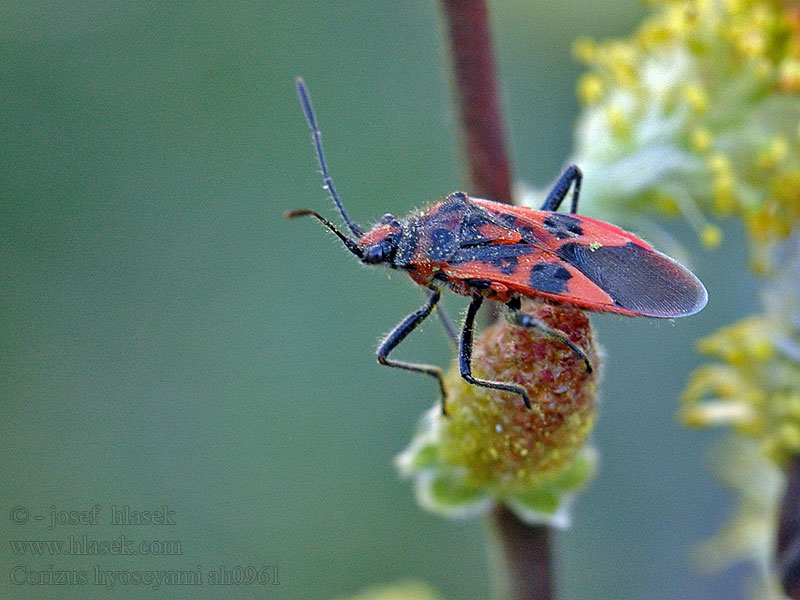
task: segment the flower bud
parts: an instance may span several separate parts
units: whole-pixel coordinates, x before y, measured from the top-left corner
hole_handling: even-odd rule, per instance
[[[595,393],[598,370],[589,373],[583,360],[562,341],[537,331],[526,330],[502,320],[488,328],[475,344],[473,355],[473,374],[476,378],[515,383],[524,387],[531,398],[532,410],[526,409],[519,395],[467,384],[454,369],[450,372],[448,381],[451,397],[448,408],[450,418],[444,424],[441,441],[442,456],[448,462],[465,467],[469,482],[505,491],[524,490],[540,480],[563,470],[583,446],[595,420]],[[581,310],[539,302],[530,302],[522,309],[550,327],[563,332],[596,364],[597,358],[587,314]]]
[[[567,338],[585,353],[594,368],[590,373],[583,359],[561,339],[537,329],[525,329],[502,320],[487,328],[475,341],[472,360],[473,376],[479,379],[513,383],[522,386],[529,396],[532,406],[527,410],[520,395],[470,384],[462,380],[456,364],[446,375],[448,416],[442,416],[434,408],[425,418],[412,444],[397,460],[401,470],[416,479],[418,497],[422,505],[436,512],[452,515],[468,515],[488,509],[494,500],[502,501],[526,521],[565,526],[568,522],[567,508],[574,494],[594,473],[595,453],[585,445],[595,419],[595,397],[600,365],[587,314],[579,309],[542,302],[523,303],[522,310]]]

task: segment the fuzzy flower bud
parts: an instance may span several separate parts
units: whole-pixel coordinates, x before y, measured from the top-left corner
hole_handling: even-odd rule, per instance
[[[473,514],[488,508],[494,499],[511,507],[523,520],[564,526],[568,523],[567,508],[572,495],[592,476],[595,455],[585,445],[595,419],[595,398],[598,375],[598,355],[586,313],[576,309],[539,302],[529,302],[523,305],[523,311],[536,317],[550,327],[566,334],[573,343],[582,349],[595,367],[592,373],[587,372],[584,362],[562,341],[535,330],[526,329],[501,321],[487,328],[475,342],[472,365],[474,377],[519,384],[525,388],[534,407],[528,411],[518,395],[468,384],[462,379],[455,365],[447,375],[448,417],[439,416],[437,407],[427,415],[412,445],[397,459],[401,470],[415,478],[421,504],[432,510],[452,515]]]

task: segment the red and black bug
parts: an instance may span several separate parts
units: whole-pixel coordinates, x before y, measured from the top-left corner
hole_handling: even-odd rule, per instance
[[[458,341],[460,375],[471,384],[519,394],[529,409],[531,402],[524,388],[513,383],[476,379],[472,374],[471,362],[474,318],[485,298],[505,304],[509,320],[520,327],[537,329],[569,346],[591,372],[593,368],[585,353],[571,342],[565,334],[520,311],[522,297],[542,299],[587,310],[671,319],[700,312],[708,300],[703,284],[689,270],[634,235],[608,223],[576,214],[582,174],[576,165],[569,166],[554,184],[540,210],[511,206],[468,196],[463,192],[453,192],[442,201],[399,220],[388,213],[367,233],[349,217],[337,193],[327,169],[315,116],[305,84],[298,78],[296,83],[299,99],[312,133],[324,183],[353,237],[348,236],[315,211],[302,209],[287,213],[288,217],[312,215],[336,234],[350,251],[366,264],[381,264],[407,272],[415,282],[429,289],[428,302],[400,322],[381,342],[376,352],[380,364],[427,374],[438,379],[445,413],[445,391],[440,367],[402,362],[388,358],[393,349],[435,309],[443,286],[471,299]],[[570,215],[556,212],[569,191],[572,187]]]

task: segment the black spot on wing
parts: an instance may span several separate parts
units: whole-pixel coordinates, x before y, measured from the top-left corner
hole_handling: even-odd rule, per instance
[[[567,287],[567,283],[572,276],[567,269],[557,263],[550,263],[545,262],[538,263],[531,269],[530,276],[530,284],[533,289],[543,292],[555,294],[563,293]]]
[[[486,289],[492,286],[492,280],[472,278],[464,280],[464,283],[468,286],[478,289]]]
[[[553,212],[544,219],[544,225],[547,230],[558,239],[562,239],[581,236],[583,232],[581,225],[580,220],[572,216],[566,214]]]
[[[542,234],[537,232],[534,228],[527,226],[520,226],[515,229],[521,234],[523,240],[529,243],[536,244],[542,244]]]
[[[543,241],[543,233],[538,225],[534,227],[527,225],[530,221],[524,218],[521,218],[512,213],[499,213],[480,209],[480,214],[483,218],[484,223],[493,223],[519,233],[523,241],[528,243],[541,245]]]
[[[485,244],[489,244],[493,241],[485,236],[480,232],[479,228],[492,222],[483,211],[473,210],[465,211],[466,214],[461,224],[459,243],[461,247],[465,247]]]
[[[519,258],[516,256],[509,256],[505,257],[501,257],[490,261],[490,264],[499,269],[504,275],[512,275],[516,270],[516,268],[519,264]]]
[[[518,257],[532,253],[535,248],[528,244],[499,244],[497,245],[486,245],[461,248],[449,258],[449,262],[453,264],[481,261],[500,264],[518,264]]]
[[[670,318],[694,314],[703,308],[707,301],[707,293],[702,283],[689,271],[672,259],[660,253],[646,249],[631,242],[622,246],[601,246],[593,250],[588,245],[571,242],[563,245],[556,253],[559,257],[579,270],[611,297],[618,306],[645,316]]]
[[[456,249],[457,243],[454,234],[446,228],[441,228],[433,231],[431,235],[432,242],[430,252],[430,259],[439,261],[448,259]]]

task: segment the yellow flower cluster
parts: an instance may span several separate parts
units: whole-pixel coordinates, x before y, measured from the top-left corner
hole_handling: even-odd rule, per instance
[[[738,433],[758,441],[766,456],[781,464],[800,451],[800,364],[780,352],[775,343],[784,335],[776,321],[766,316],[755,316],[727,327],[702,340],[698,345],[701,352],[719,359],[720,363],[704,366],[694,372],[684,393],[682,417],[686,424],[691,426],[730,425]]]
[[[650,0],[655,12],[628,41],[614,40],[600,44],[584,39],[575,43],[574,54],[591,68],[578,82],[578,94],[587,108],[578,137],[579,149],[574,161],[601,168],[637,154],[652,157],[654,173],[658,168],[657,159],[679,158],[676,168],[630,190],[611,189],[599,202],[627,203],[641,211],[658,211],[664,202],[643,207],[642,198],[658,191],[673,197],[673,203],[697,229],[704,244],[712,247],[721,241],[720,232],[701,215],[735,216],[744,221],[754,246],[757,269],[766,266],[765,248],[786,237],[800,220],[800,4],[772,0]],[[677,179],[689,195],[676,194],[672,185]]]
[[[403,581],[391,584],[372,586],[364,590],[355,596],[350,596],[340,600],[441,600],[441,596],[432,588],[428,585],[422,582],[411,580],[409,581]]]
[[[757,568],[756,577],[748,583],[752,593],[744,596],[761,600],[787,600],[775,576],[769,571],[774,559],[774,531],[778,508],[785,485],[783,471],[773,463],[764,460],[761,452],[754,440],[731,436],[714,448],[709,457],[710,468],[718,480],[735,494],[737,500],[731,516],[714,537],[707,539],[696,547],[692,557],[696,565],[705,571],[717,571],[743,560],[753,561]]]
[[[710,218],[735,218],[743,224],[750,241],[752,269],[763,277],[762,313],[722,329],[699,343],[699,350],[716,361],[695,371],[684,393],[681,417],[687,425],[698,427],[724,425],[738,436],[720,453],[727,458],[725,472],[736,479],[741,512],[702,548],[717,564],[745,555],[757,560],[765,582],[772,581],[775,514],[783,482],[780,468],[800,454],[800,226],[800,3],[787,0],[647,0],[653,11],[630,38],[599,43],[581,39],[574,47],[576,57],[590,67],[578,83],[578,94],[584,105],[572,160],[585,170],[584,207],[615,223],[651,215],[682,216],[695,228],[702,243],[710,248],[721,243],[721,233]]]

